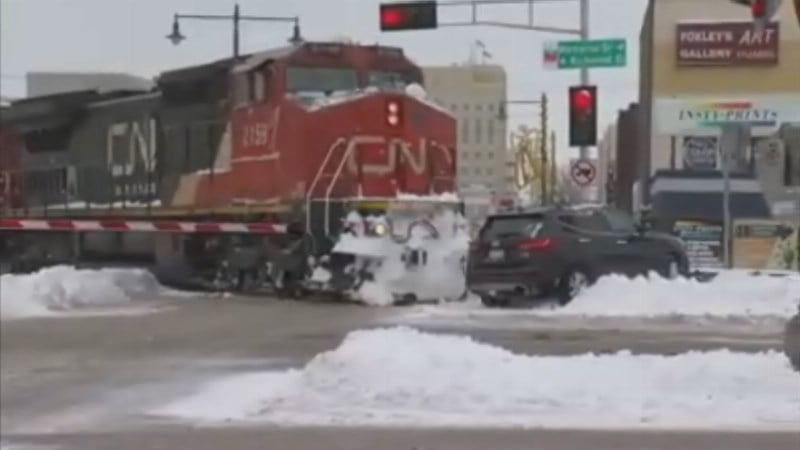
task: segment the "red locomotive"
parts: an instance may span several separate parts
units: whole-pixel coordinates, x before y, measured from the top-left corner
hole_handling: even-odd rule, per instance
[[[456,127],[455,117],[425,97],[421,71],[399,48],[332,42],[307,42],[160,74],[152,91],[83,91],[19,100],[3,111],[0,132],[0,169],[3,173],[2,233],[23,248],[31,242],[63,260],[138,258],[163,266],[180,261],[221,260],[218,253],[208,258],[208,247],[231,253],[232,242],[251,242],[284,243],[301,239],[313,241],[304,254],[325,252],[331,236],[339,232],[340,219],[352,209],[384,209],[403,193],[423,195],[455,191]],[[265,252],[274,255],[277,247]]]

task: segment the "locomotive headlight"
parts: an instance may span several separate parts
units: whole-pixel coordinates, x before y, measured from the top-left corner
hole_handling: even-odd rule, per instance
[[[395,115],[389,115],[387,118],[387,122],[391,125],[395,126],[396,125],[399,123],[399,118]]]
[[[388,230],[386,224],[382,223],[377,223],[373,225],[372,230],[374,234],[378,236],[382,236],[386,234]]]

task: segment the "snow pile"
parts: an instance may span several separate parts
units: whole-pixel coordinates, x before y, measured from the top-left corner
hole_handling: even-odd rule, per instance
[[[699,316],[740,317],[771,316],[788,317],[796,313],[800,295],[800,280],[792,277],[757,277],[735,272],[721,272],[716,278],[706,282],[683,278],[670,280],[654,275],[632,279],[616,275],[604,277],[563,308],[543,312],[541,314],[607,316]]]
[[[495,427],[606,428],[726,428],[795,429],[800,418],[800,377],[793,373],[780,353],[740,354],[727,351],[695,352],[676,356],[632,355],[628,352],[606,355],[591,355],[534,357],[514,354],[503,349],[476,342],[467,337],[426,334],[405,327],[351,332],[337,349],[317,355],[302,369],[235,376],[209,385],[196,394],[162,407],[153,414],[200,420],[252,420],[289,425],[385,425]]]
[[[374,283],[366,283],[355,296],[356,300],[372,305],[390,305],[389,296],[401,297],[410,294],[421,300],[459,299],[465,290],[464,264],[469,245],[469,230],[463,216],[451,210],[445,209],[427,218],[413,211],[408,215],[392,214],[388,217],[362,217],[353,211],[345,221],[354,234],[343,234],[334,247],[333,252],[357,255],[355,265],[367,267],[373,278]],[[424,250],[425,263],[421,265],[408,265],[411,254],[421,255]],[[380,236],[369,235],[366,230],[381,227],[388,231]]]
[[[31,274],[19,275],[7,274],[0,276],[0,316],[3,320],[57,315],[65,311],[90,307],[127,305],[133,298],[151,297],[157,294],[162,288],[148,271],[141,269],[116,269],[82,270],[69,266],[55,266],[40,270]]]
[[[373,93],[374,92],[363,90],[341,90],[334,91],[329,94],[321,92],[305,92],[294,94],[287,94],[287,97],[297,100],[302,106],[308,110],[313,111],[343,104],[349,102],[361,99]]]
[[[425,195],[421,195],[410,193],[399,192],[396,196],[397,201],[402,202],[420,202],[435,203],[439,202],[444,203],[457,203],[461,201],[461,199],[457,193],[451,192],[444,192],[436,194]]]

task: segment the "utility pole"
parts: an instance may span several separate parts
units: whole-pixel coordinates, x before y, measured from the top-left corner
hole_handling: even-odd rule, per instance
[[[579,28],[581,40],[588,40],[589,38],[590,17],[589,4],[589,0],[580,0],[580,28]],[[584,67],[580,69],[580,83],[584,86],[588,85],[590,80],[589,72],[588,68]],[[589,151],[588,147],[580,147],[579,152],[581,159],[587,159],[589,156],[588,151]]]
[[[549,134],[548,129],[548,98],[546,94],[542,92],[540,100],[540,125],[539,146],[542,170],[541,177],[541,196],[542,204],[546,205],[550,203],[549,188],[549,173],[548,154],[547,147]]]

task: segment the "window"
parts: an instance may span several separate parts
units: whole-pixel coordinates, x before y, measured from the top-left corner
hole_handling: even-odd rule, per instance
[[[368,85],[381,88],[396,89],[403,88],[411,82],[408,78],[401,73],[397,72],[381,71],[370,71],[368,77]]]
[[[585,212],[576,212],[576,213],[559,216],[558,220],[563,223],[575,228],[590,231],[600,232],[605,231],[610,231],[609,225],[603,214],[598,211],[589,211]]]
[[[467,120],[463,120],[461,123],[462,130],[461,128],[462,143],[466,143],[468,142],[470,137],[469,132],[469,123]]]
[[[253,102],[261,102],[265,99],[266,83],[266,78],[261,71],[250,72],[250,96],[249,100]]]
[[[477,151],[475,153],[475,158],[476,160],[480,160],[481,158],[481,154],[482,156],[481,152]]]
[[[477,143],[481,143],[482,139],[482,126],[481,120],[476,118],[475,121],[475,142]]]
[[[352,91],[358,88],[357,72],[353,69],[347,68],[315,68],[291,67],[286,69],[286,90],[291,93],[314,92],[322,92],[328,94],[338,91]]]
[[[235,75],[233,81],[233,100],[235,105],[243,105],[247,103],[251,97],[250,91],[251,93],[252,84],[248,73],[246,72]]]
[[[605,217],[613,231],[622,232],[635,232],[636,228],[635,223],[632,217],[620,211],[612,210],[605,211]]]
[[[51,128],[37,129],[24,134],[24,140],[27,151],[31,153],[61,151],[67,150],[72,132],[70,125]]]
[[[540,215],[530,215],[528,216],[520,216],[498,217],[490,218],[480,233],[480,240],[489,241],[506,238],[514,238],[521,237],[532,238],[536,237],[543,227],[543,217]]]
[[[487,136],[487,140],[489,144],[493,144],[494,143],[495,135],[495,120],[490,119],[488,122]]]

